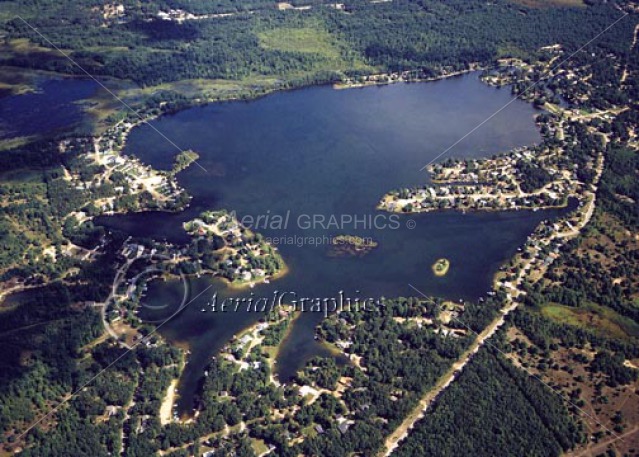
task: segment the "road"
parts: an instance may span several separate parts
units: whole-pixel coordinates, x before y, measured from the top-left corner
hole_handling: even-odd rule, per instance
[[[100,307],[101,318],[105,329],[109,334],[113,338],[122,345],[128,349],[132,348],[125,343],[126,342],[120,341],[119,336],[113,329],[107,319],[106,313],[108,306],[112,300],[115,304],[117,301],[117,290],[118,288],[126,277],[126,273],[131,265],[139,258],[137,256],[129,259],[117,270],[112,286],[112,290],[106,300],[102,303],[96,304],[96,307]]]
[[[630,50],[634,49],[637,43],[639,31],[639,24],[637,24],[634,30],[633,35],[633,39],[632,43],[630,47]],[[620,79],[621,84],[625,83],[629,73],[626,65],[623,71],[623,73]]]
[[[505,307],[501,309],[498,315],[478,336],[469,348],[438,381],[435,386],[424,395],[413,410],[394,432],[385,439],[384,447],[379,455],[386,457],[391,455],[408,435],[418,421],[423,418],[428,410],[439,396],[456,378],[458,373],[471,361],[473,356],[496,332],[506,322],[506,316],[517,308],[520,303],[519,297],[525,294],[520,288],[527,273],[536,259],[531,257],[523,263],[516,279],[512,282],[515,287],[507,301]],[[562,232],[554,232],[545,240],[549,243],[557,239],[566,240],[577,236],[590,221],[594,213],[597,185],[603,171],[603,153],[597,158],[596,174],[593,180],[592,189],[585,193],[586,208],[580,221],[570,230]],[[433,300],[416,289],[426,300]],[[463,322],[459,322],[467,327]]]
[[[600,455],[604,455],[610,445],[618,441],[623,440],[625,441],[629,436],[635,435],[639,435],[639,426],[636,426],[631,429],[619,435],[613,436],[606,440],[603,440],[584,449],[566,454],[566,457],[594,457]],[[639,437],[635,438],[639,440]]]
[[[384,449],[380,455],[387,456],[391,455],[399,445],[401,441],[405,439],[418,421],[423,418],[429,408],[439,396],[456,378],[458,373],[471,361],[473,357],[485,343],[505,322],[506,316],[517,307],[518,302],[510,302],[506,307],[501,310],[499,317],[489,324],[481,333],[466,352],[465,352],[440,379],[437,383],[419,402],[415,409],[407,417],[397,429],[386,439]]]

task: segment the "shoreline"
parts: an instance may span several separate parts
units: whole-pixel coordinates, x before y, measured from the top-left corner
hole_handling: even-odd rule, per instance
[[[449,272],[450,266],[450,261],[446,258],[437,259],[432,265],[431,269],[436,277],[444,277]]]
[[[427,78],[419,78],[410,80],[400,79],[393,79],[385,81],[379,81],[375,80],[356,83],[344,83],[342,82],[332,83],[332,88],[335,90],[360,89],[370,87],[391,85],[401,83],[423,83],[434,82],[465,75],[474,72],[487,70],[490,66],[483,66],[477,63],[473,63],[470,65],[477,65],[477,67],[453,72],[436,76],[432,76]],[[369,75],[369,77],[391,77],[393,73],[382,73],[375,75]]]
[[[287,339],[290,335],[294,324],[303,313],[300,311],[291,311],[292,314],[280,342],[275,346],[268,346],[262,345],[262,348],[274,348],[275,350],[267,358],[269,367],[271,371],[271,381],[278,386],[282,384],[276,372],[276,367],[277,359],[281,353],[281,349]],[[237,340],[246,335],[250,335],[256,332],[259,326],[264,324],[266,322],[269,326],[279,322],[271,322],[267,320],[264,322],[258,319],[258,321],[247,325],[232,336],[229,342]]]
[[[201,107],[217,103],[243,101],[247,103],[278,92],[312,88],[316,86],[323,86],[329,83],[317,83],[291,87],[270,87],[259,93],[253,93],[248,97],[237,95],[226,98],[210,98],[202,99],[194,98],[186,101],[184,105],[178,108],[153,114],[145,114],[132,122],[124,120],[118,121],[108,128],[120,130],[121,144],[110,152],[130,160],[140,160],[136,155],[124,155],[129,136],[135,128],[166,115],[174,114],[197,107]],[[286,276],[291,271],[285,262],[283,267],[270,277],[264,277],[257,280],[233,280],[220,276],[218,272],[208,271],[203,271],[199,274],[187,274],[188,278],[208,274],[213,280],[220,279],[224,286],[233,291],[245,291],[267,280],[277,280]],[[470,73],[485,71],[489,66],[474,66],[470,68],[454,72],[412,81],[407,81],[400,79],[389,81],[372,81],[362,85],[363,88],[378,85],[386,85],[405,82],[428,83],[463,76]],[[411,213],[441,212],[445,210],[482,212],[515,211],[534,211],[538,209],[562,209],[568,206],[567,202],[560,206],[509,208],[446,208],[442,210],[430,209],[418,210]],[[171,214],[178,214],[184,212],[189,206],[189,202],[180,207],[170,209],[165,207],[153,208],[142,208],[138,210],[132,210],[99,214],[102,216],[107,216],[119,214],[131,214],[155,211],[159,211]],[[339,90],[358,87],[355,85],[345,85],[333,84],[333,90]],[[180,184],[178,176],[174,178],[179,188],[186,192]],[[152,165],[148,165],[150,169],[160,173],[167,173],[164,171],[157,171]],[[378,204],[377,209],[386,211],[390,211]],[[90,137],[92,138],[105,138],[106,134]],[[402,214],[412,214],[396,210],[391,212]],[[169,275],[178,279],[180,275]],[[485,80],[479,79],[484,83],[490,86]],[[92,220],[96,217],[92,216],[86,220]]]
[[[93,132],[103,129],[101,134],[85,136],[73,135],[73,138],[89,138],[95,141],[100,141],[106,136],[109,130],[116,129],[123,124],[128,124],[118,133],[122,136],[120,145],[109,152],[126,160],[137,161],[144,164],[139,157],[122,153],[126,148],[129,136],[135,128],[166,116],[174,114],[198,107],[203,107],[220,103],[227,103],[243,101],[248,103],[276,93],[307,89],[315,87],[331,86],[333,90],[340,90],[359,87],[355,85],[340,85],[341,83],[322,82],[297,85],[295,81],[289,81],[289,86],[271,87],[263,88],[261,92],[250,92],[244,96],[235,94],[228,97],[204,98],[195,96],[185,102],[184,106],[174,109],[151,114],[141,113],[146,107],[139,108],[135,110],[137,118],[131,121],[120,120],[108,126],[100,126],[98,121],[89,120]],[[412,81],[396,80],[385,82],[374,81],[364,84],[359,88],[410,82],[419,83],[434,82],[464,75],[475,72],[485,71],[491,67],[471,62],[472,68]],[[145,207],[136,210],[108,211],[95,215],[90,216],[86,215],[80,222],[91,221],[98,217],[106,217],[156,211],[176,214],[184,211],[190,206],[190,199],[183,207],[173,208],[166,208],[161,200],[153,199],[158,208]],[[160,170],[151,165],[147,164],[151,171],[161,175],[166,175],[178,185],[182,192],[188,194],[186,190],[181,185],[178,175],[193,164],[191,163],[178,172],[173,174],[166,170]],[[52,77],[83,79],[77,76],[53,73]],[[94,152],[88,150],[84,154],[88,159]],[[383,73],[371,76],[390,75],[390,73]]]
[[[276,273],[268,277],[262,278],[258,281],[232,281],[210,270],[204,270],[198,273],[185,273],[181,275],[169,272],[165,272],[161,277],[170,280],[179,280],[183,276],[187,278],[198,278],[204,276],[210,276],[212,280],[217,280],[224,284],[227,289],[238,291],[245,290],[250,287],[251,284],[257,285],[264,284],[264,280],[272,281],[280,279],[287,275],[290,271],[288,265],[284,264],[284,267],[282,268]]]
[[[566,203],[561,205],[554,205],[534,207],[520,207],[514,208],[510,207],[504,208],[457,208],[453,207],[445,208],[433,208],[413,210],[405,212],[401,210],[390,210],[380,204],[376,205],[376,210],[388,212],[392,214],[399,214],[408,216],[414,214],[453,212],[460,212],[464,214],[469,213],[480,213],[503,212],[529,211],[531,212],[549,210],[557,210],[569,207],[569,203],[567,200]],[[572,196],[571,196],[568,198],[577,198]]]
[[[176,402],[178,400],[177,389],[179,378],[176,378],[171,381],[166,394],[164,398],[160,407],[159,413],[159,417],[161,425],[166,425],[172,421],[172,412],[173,406]]]
[[[280,356],[282,348],[290,336],[292,332],[293,327],[295,323],[301,316],[303,312],[299,311],[295,311],[293,316],[290,320],[285,331],[283,336],[278,344],[275,348],[272,359],[269,357],[269,363],[271,371],[271,378],[278,386],[283,384],[279,377],[276,370],[277,358]]]
[[[245,290],[248,288],[252,288],[251,285],[256,286],[263,284],[265,284],[265,280],[274,281],[282,278],[287,275],[290,271],[288,265],[284,262],[284,266],[271,276],[265,277],[260,279],[256,281],[232,281],[227,278],[223,277],[215,276],[219,279],[225,284],[228,289],[236,291],[240,291]]]

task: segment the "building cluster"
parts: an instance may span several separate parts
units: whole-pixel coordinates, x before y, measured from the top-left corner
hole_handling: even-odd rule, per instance
[[[108,25],[115,22],[120,24],[125,22],[126,10],[124,4],[113,3],[109,3],[101,7],[97,6],[94,7],[90,10],[98,15],[99,15],[104,22],[104,26]]]
[[[191,20],[199,20],[221,18],[234,16],[239,13],[224,13],[202,14],[198,15],[179,9],[170,9],[167,11],[160,11],[157,13],[157,17],[162,20],[169,21],[174,21],[180,23]]]
[[[495,289],[504,291],[508,299],[514,299],[524,292],[521,286],[525,283],[531,284],[540,279],[550,266],[560,255],[560,249],[566,241],[577,235],[590,219],[594,211],[595,191],[589,191],[585,199],[579,203],[578,208],[565,216],[552,221],[545,220],[540,223],[533,233],[527,239],[523,247],[519,249],[519,253],[515,258],[513,266],[509,267],[502,267],[507,271],[495,282]]]
[[[388,211],[410,213],[452,209],[464,211],[495,210],[545,209],[565,206],[570,197],[580,198],[587,186],[579,179],[580,168],[568,155],[571,149],[578,146],[579,140],[574,132],[574,124],[596,119],[592,114],[586,117],[578,110],[563,110],[554,106],[556,113],[548,115],[541,126],[545,141],[539,146],[520,148],[490,158],[480,159],[449,160],[427,166],[433,184],[390,192],[383,197],[377,208]],[[598,162],[597,153],[604,149],[609,140],[608,135],[589,127],[588,132],[597,148],[591,152],[591,158],[585,166],[595,172],[602,164]],[[612,117],[608,111],[596,114],[597,119],[608,122]]]
[[[136,124],[125,122],[120,122],[100,136],[92,139],[76,139],[74,145],[69,144],[71,140],[63,140],[58,147],[62,152],[73,146],[87,153],[80,155],[86,167],[97,166],[101,172],[92,175],[89,181],[80,174],[67,173],[66,178],[76,190],[94,190],[97,196],[93,202],[96,213],[108,215],[127,211],[129,205],[119,205],[125,197],[138,201],[144,210],[144,201],[152,201],[155,208],[177,208],[185,192],[171,174],[155,170],[150,166],[142,163],[138,158],[122,154],[125,138]],[[96,214],[77,213],[75,218],[81,221]]]
[[[212,273],[222,275],[233,283],[246,284],[253,287],[256,281],[269,282],[269,273],[266,268],[259,266],[268,263],[281,266],[281,260],[275,249],[270,246],[266,241],[241,225],[235,217],[226,211],[221,211],[210,211],[202,213],[199,218],[184,223],[184,228],[190,235],[203,238],[218,237],[223,240],[225,246],[217,251],[220,255],[219,268]]]
[[[470,64],[466,69],[460,70],[449,68],[442,68],[435,77],[433,74],[422,69],[412,70],[408,70],[400,72],[392,72],[357,76],[359,77],[345,77],[333,87],[340,89],[344,88],[361,87],[372,85],[379,85],[403,82],[421,82],[437,80],[459,75],[477,70],[479,67],[474,64]]]
[[[500,210],[541,209],[562,206],[566,204],[566,198],[577,191],[576,178],[573,170],[560,170],[549,166],[544,168],[553,178],[550,182],[537,189],[530,191],[523,191],[521,183],[524,178],[518,166],[522,159],[535,166],[544,166],[542,160],[530,158],[531,152],[527,150],[522,152],[514,152],[501,156],[494,160],[470,160],[454,162],[449,165],[437,165],[430,168],[433,174],[433,181],[438,184],[391,192],[382,198],[379,209],[395,212],[426,212],[447,209],[453,209],[465,211],[488,210]]]

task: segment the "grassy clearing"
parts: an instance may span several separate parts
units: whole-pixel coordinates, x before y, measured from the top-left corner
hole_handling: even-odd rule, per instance
[[[190,79],[144,87],[140,87],[132,85],[127,88],[122,88],[116,92],[119,97],[131,104],[141,101],[145,98],[157,93],[164,91],[175,91],[187,97],[200,98],[210,100],[226,100],[236,98],[249,93],[252,87],[258,86],[266,88],[275,88],[279,78],[271,77],[263,77],[255,76],[237,80],[211,79]]]
[[[320,25],[312,24],[302,27],[281,27],[257,33],[260,45],[263,49],[294,53],[311,54],[318,58],[317,67],[323,69],[337,70],[356,69],[365,69],[369,68],[357,54],[349,50],[339,38],[329,33]]]
[[[544,104],[543,108],[553,114],[560,114],[561,110],[561,109],[558,105],[552,104],[547,102],[547,103]]]
[[[528,58],[530,54],[526,51],[515,45],[511,43],[505,44],[498,47],[498,58],[516,58],[523,59]]]
[[[317,436],[317,431],[315,430],[315,426],[316,425],[312,424],[302,429],[302,436],[304,436],[308,438],[313,438]]]
[[[122,91],[118,94],[133,100],[145,97],[161,91],[173,90],[181,93],[188,97],[206,93],[228,92],[239,91],[243,89],[243,84],[239,81],[235,81],[212,79],[190,79],[140,88],[138,87],[132,87]]]
[[[600,306],[593,303],[588,303],[582,307],[576,308],[566,306],[554,303],[550,303],[542,307],[541,312],[543,316],[560,323],[593,330],[604,335],[611,336],[622,339],[639,338],[639,325],[630,319],[620,315],[611,309]]]
[[[29,39],[25,38],[9,40],[0,46],[0,57],[7,58],[14,56],[38,56],[38,58],[61,59],[65,59],[58,50],[51,48],[43,47],[30,41]],[[71,50],[63,49],[63,52],[72,52]]]
[[[277,356],[278,352],[278,347],[276,346],[262,346],[261,349],[263,353],[268,354],[268,359],[272,361],[274,361]]]
[[[255,439],[251,442],[254,451],[257,456],[260,456],[266,454],[269,450],[268,446],[267,446],[263,440]]]
[[[583,0],[510,0],[514,3],[524,6],[535,8],[572,7],[585,7]]]
[[[278,28],[263,32],[258,34],[261,46],[265,49],[276,50],[284,52],[293,52],[317,54],[328,59],[335,59],[340,58],[341,54],[340,50],[335,41],[327,31],[313,27],[301,27],[297,28]]]
[[[127,46],[88,46],[81,49],[85,51],[98,52],[117,52],[121,53],[128,52],[132,49]]]

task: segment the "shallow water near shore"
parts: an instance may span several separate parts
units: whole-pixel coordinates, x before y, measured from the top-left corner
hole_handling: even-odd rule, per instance
[[[225,208],[237,212],[238,217],[262,216],[261,224],[252,229],[277,241],[293,242],[277,246],[291,271],[282,278],[250,289],[233,290],[208,277],[191,279],[191,299],[198,297],[178,316],[159,330],[169,340],[188,344],[192,353],[180,383],[179,411],[189,412],[206,362],[236,333],[263,315],[243,308],[212,312],[209,305],[215,293],[218,301],[228,297],[270,297],[285,291],[288,299],[306,297],[332,298],[342,293],[351,298],[414,296],[409,283],[426,293],[453,299],[476,299],[490,290],[493,273],[513,254],[540,221],[557,216],[562,210],[462,214],[450,212],[409,215],[392,215],[374,210],[381,196],[389,190],[421,184],[429,179],[422,167],[511,100],[510,91],[492,88],[480,82],[476,73],[437,82],[334,91],[326,86],[275,94],[252,102],[236,102],[198,107],[155,120],[152,125],[183,148],[196,150],[207,173],[194,165],[179,175],[179,182],[195,197],[190,207],[180,214],[148,213],[98,219],[100,223],[136,235],[181,242],[188,240],[181,225],[204,210]],[[516,101],[442,157],[482,157],[541,141],[533,120],[536,110],[527,103]],[[313,355],[329,356],[329,351],[314,340],[314,329],[324,313],[306,312],[298,319],[282,347],[276,365],[280,380],[287,381]],[[176,150],[146,125],[132,131],[125,151],[156,167],[169,170]],[[331,256],[326,241],[337,235],[355,235],[373,239],[380,245],[363,256]],[[182,284],[178,281],[151,283],[146,300],[149,305],[180,293]],[[440,257],[450,260],[450,270],[444,277],[435,277],[430,266]],[[146,310],[142,317],[161,319],[164,311]],[[331,215],[340,223],[350,218],[351,222],[339,227],[331,224]],[[278,227],[273,217],[280,216],[288,223]]]
[[[20,136],[37,135],[70,128],[83,119],[85,115],[79,102],[90,97],[99,89],[99,85],[94,81],[85,79],[42,79],[34,92],[18,95],[12,95],[0,98],[0,140]]]

